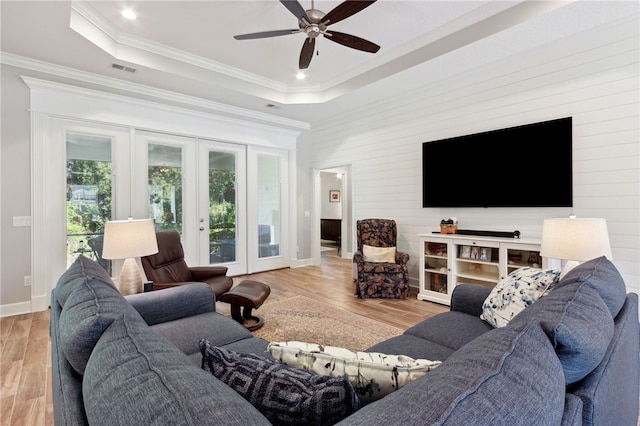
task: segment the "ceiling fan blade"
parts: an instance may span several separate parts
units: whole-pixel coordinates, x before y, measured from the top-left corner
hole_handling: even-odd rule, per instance
[[[308,68],[314,53],[315,49],[315,38],[307,38],[304,43],[301,52],[299,60],[299,69],[306,69]]]
[[[289,30],[279,30],[260,32],[238,35],[234,36],[234,39],[238,40],[255,39],[273,37],[286,35],[293,34],[301,32],[301,29],[291,29]]]
[[[355,1],[347,0],[337,6],[325,15],[322,20],[322,23],[326,25],[330,25],[345,19],[359,12],[374,3],[377,0],[367,1]]]
[[[311,22],[304,8],[300,4],[297,0],[279,0],[298,20],[306,20],[307,24]]]
[[[367,40],[352,35],[334,31],[330,31],[326,30],[325,37],[330,40],[348,47],[359,50],[372,53],[376,53],[380,48],[378,45]]]

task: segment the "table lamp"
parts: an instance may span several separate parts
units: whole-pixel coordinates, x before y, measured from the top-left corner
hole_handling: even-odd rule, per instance
[[[152,219],[134,220],[130,216],[129,220],[115,221],[109,221],[105,223],[103,252],[102,257],[106,259],[125,259],[119,278],[119,288],[122,294],[132,294],[141,292],[143,282],[147,280],[139,257],[158,253],[158,248],[154,225]]]
[[[559,259],[566,262],[559,278],[561,278],[570,270],[581,262],[602,256],[612,259],[610,243],[605,219],[597,218],[578,218],[572,216],[568,218],[561,218],[545,219],[543,225],[540,255],[544,257]]]

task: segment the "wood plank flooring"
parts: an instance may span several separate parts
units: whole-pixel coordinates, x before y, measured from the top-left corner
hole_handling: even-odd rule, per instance
[[[0,426],[10,425],[15,426],[53,425],[53,409],[51,393],[51,360],[49,336],[49,310],[40,312],[13,316],[0,319]],[[322,265],[272,271],[244,276],[234,277],[234,285],[246,278],[267,283],[272,290],[267,303],[301,295],[326,303],[330,303],[339,308],[404,329],[440,312],[447,311],[448,307],[416,299],[414,292],[409,300],[373,299],[362,300],[354,296],[354,284],[352,280],[352,264],[350,259],[341,259],[332,251],[322,252]],[[219,311],[228,311],[228,305],[219,303]]]

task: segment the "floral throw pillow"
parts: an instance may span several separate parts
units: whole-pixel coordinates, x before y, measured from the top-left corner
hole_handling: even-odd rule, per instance
[[[559,280],[560,270],[554,269],[543,270],[527,267],[515,270],[497,284],[483,303],[483,312],[480,318],[497,328],[505,326],[520,312],[546,294],[554,287]]]

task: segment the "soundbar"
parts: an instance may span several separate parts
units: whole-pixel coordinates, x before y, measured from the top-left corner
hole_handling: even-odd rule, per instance
[[[482,236],[520,239],[520,231],[516,230],[512,232],[500,231],[480,230],[458,229],[456,234],[463,235]],[[433,234],[439,234],[440,232],[434,230]]]

